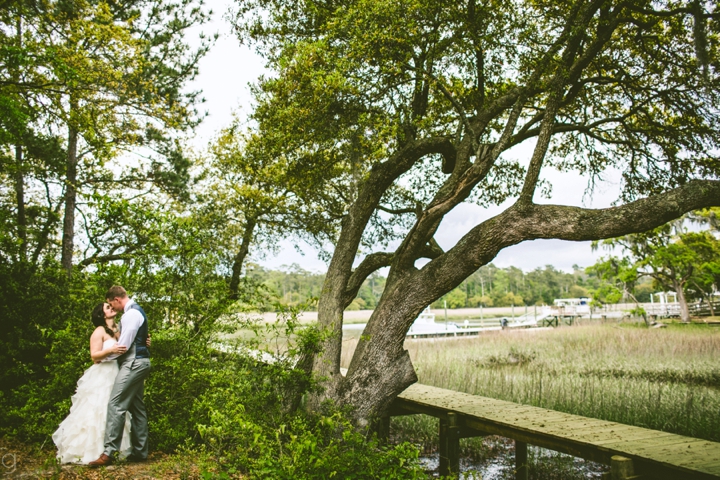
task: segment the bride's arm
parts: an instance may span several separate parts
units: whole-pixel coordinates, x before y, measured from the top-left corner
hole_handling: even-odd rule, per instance
[[[103,337],[104,329],[98,326],[91,336],[90,341],[90,352],[92,360],[97,363],[103,360],[111,354],[124,354],[127,349],[126,347],[115,344],[106,349],[103,350]]]

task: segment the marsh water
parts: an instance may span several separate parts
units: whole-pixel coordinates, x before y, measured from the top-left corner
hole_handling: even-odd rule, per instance
[[[529,446],[529,458],[530,478],[540,478],[544,480],[561,480],[600,479],[604,473],[610,471],[608,466],[580,458],[541,448]],[[508,449],[493,457],[480,460],[469,458],[460,458],[460,480],[510,480],[515,478],[514,452]],[[435,477],[439,477],[439,455],[435,453],[421,456],[419,460],[425,471]]]

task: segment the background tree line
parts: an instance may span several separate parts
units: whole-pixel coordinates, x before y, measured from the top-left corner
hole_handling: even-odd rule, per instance
[[[517,267],[498,268],[493,263],[480,268],[457,287],[432,304],[432,308],[442,308],[447,301],[447,308],[454,308],[533,305],[548,305],[558,298],[569,298],[588,297],[604,283],[597,275],[586,273],[585,269],[576,266],[573,273],[567,273],[556,269],[550,265],[527,272]],[[279,304],[294,306],[304,305],[320,296],[325,274],[306,271],[295,264],[282,269],[266,269],[256,264],[250,263],[247,268],[249,277],[263,286],[271,299]],[[380,299],[387,279],[380,272],[376,272],[365,280],[359,289],[357,296],[346,310],[373,309]],[[651,286],[647,282],[637,286],[635,293],[648,302]]]
[[[717,289],[720,270],[720,243],[713,233],[713,226],[698,232],[684,230],[682,222],[676,222],[643,235],[609,241],[606,245],[612,247],[627,241],[633,241],[636,249],[644,249],[646,254],[639,259],[619,248],[614,256],[601,258],[595,265],[585,268],[575,265],[571,274],[548,265],[526,272],[515,266],[500,268],[491,263],[480,268],[454,289],[433,303],[432,308],[461,308],[551,305],[555,299],[589,297],[599,304],[626,302],[650,303],[652,293],[680,291],[682,296],[692,301],[706,301],[712,299]],[[314,308],[314,301],[320,296],[325,275],[308,271],[295,264],[279,269],[268,269],[251,262],[247,264],[246,276],[265,289],[269,303],[262,308],[273,309],[273,303]],[[373,309],[381,297],[387,278],[376,271],[365,280],[347,310]],[[715,218],[715,211],[697,212],[693,218]],[[681,285],[672,283],[672,272],[678,272],[679,278],[686,277]],[[650,250],[652,241],[663,246],[660,251]],[[641,270],[650,265],[654,270]]]

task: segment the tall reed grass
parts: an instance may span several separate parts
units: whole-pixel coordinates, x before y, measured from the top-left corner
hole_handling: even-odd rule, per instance
[[[712,440],[720,442],[720,329],[702,326],[674,326],[664,329],[611,325],[586,325],[544,330],[524,330],[487,333],[479,336],[445,339],[407,340],[406,344],[421,383],[459,391],[591,417]],[[344,361],[347,366],[356,340],[345,341]]]

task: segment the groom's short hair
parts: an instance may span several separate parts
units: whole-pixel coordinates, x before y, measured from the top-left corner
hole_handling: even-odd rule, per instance
[[[121,286],[116,285],[109,288],[106,294],[106,300],[112,300],[116,298],[123,298],[127,297],[127,293],[125,289]]]

